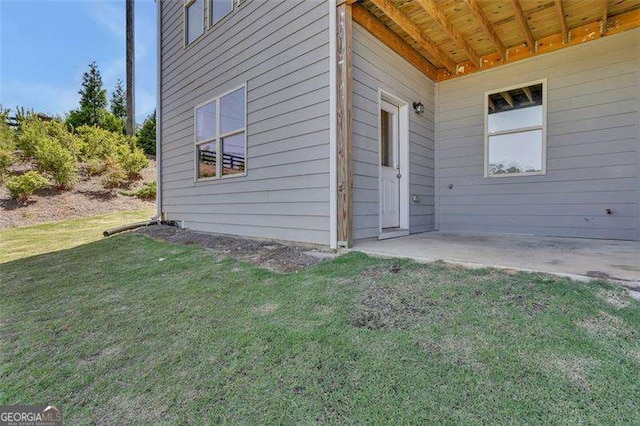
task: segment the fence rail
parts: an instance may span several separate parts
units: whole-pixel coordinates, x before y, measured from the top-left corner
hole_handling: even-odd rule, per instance
[[[224,169],[228,169],[244,171],[245,169],[245,158],[240,156],[229,154],[222,154],[222,165]],[[217,155],[215,152],[205,151],[200,151],[200,162],[208,165],[215,166],[217,159]]]

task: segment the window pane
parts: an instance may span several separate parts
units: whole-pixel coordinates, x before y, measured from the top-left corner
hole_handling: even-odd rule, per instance
[[[211,143],[202,144],[197,146],[198,166],[198,178],[207,178],[216,176],[216,142],[209,142]]]
[[[203,33],[204,29],[204,0],[194,0],[196,1],[187,7],[187,44],[192,42],[196,39]]]
[[[393,154],[392,150],[393,148],[392,144],[393,134],[393,124],[392,122],[393,116],[386,111],[381,109],[381,165],[385,167],[393,167]]]
[[[489,114],[488,119],[488,127],[489,133],[500,131],[510,130],[534,126],[542,126],[542,117],[543,113],[541,105],[517,109],[497,113]]]
[[[533,130],[531,131],[494,136],[490,136],[488,140],[489,146],[489,167],[488,174],[493,175],[542,171],[542,130]]]
[[[223,160],[223,175],[227,175],[241,173],[245,172],[245,132],[221,139],[222,144]]]
[[[198,108],[196,109],[196,142],[207,140],[215,137],[215,132],[216,124],[215,120],[216,110],[216,104],[215,101]]]
[[[212,0],[212,24],[214,24],[226,15],[233,10],[233,0]]]
[[[245,127],[245,89],[243,87],[222,97],[220,100],[220,131],[222,134],[241,129]]]

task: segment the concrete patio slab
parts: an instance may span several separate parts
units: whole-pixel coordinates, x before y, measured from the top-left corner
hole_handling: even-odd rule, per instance
[[[627,288],[640,290],[640,242],[513,235],[498,235],[467,233],[437,232],[428,232],[390,240],[367,240],[359,241],[354,245],[354,250],[374,255],[411,258],[420,261],[430,261],[441,260],[473,267],[488,266],[521,270],[552,273],[580,279],[599,278],[621,281]]]

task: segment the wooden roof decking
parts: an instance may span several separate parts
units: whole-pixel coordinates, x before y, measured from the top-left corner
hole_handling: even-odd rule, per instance
[[[354,5],[353,19],[373,33],[390,47],[403,56],[434,80],[445,80],[595,39],[640,26],[640,0],[359,0],[342,0]],[[415,50],[411,54],[407,57],[407,50]]]

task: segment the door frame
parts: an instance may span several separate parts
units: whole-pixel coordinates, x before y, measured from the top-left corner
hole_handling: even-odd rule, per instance
[[[409,230],[410,223],[409,204],[410,195],[409,190],[410,167],[409,158],[409,102],[384,89],[378,88],[378,97],[377,126],[378,139],[377,141],[378,155],[378,192],[379,198],[378,221],[379,234],[383,234],[382,221],[382,153],[381,144],[382,138],[380,122],[381,118],[382,100],[397,106],[399,111],[398,124],[398,157],[401,175],[399,187],[399,202],[400,230]]]

